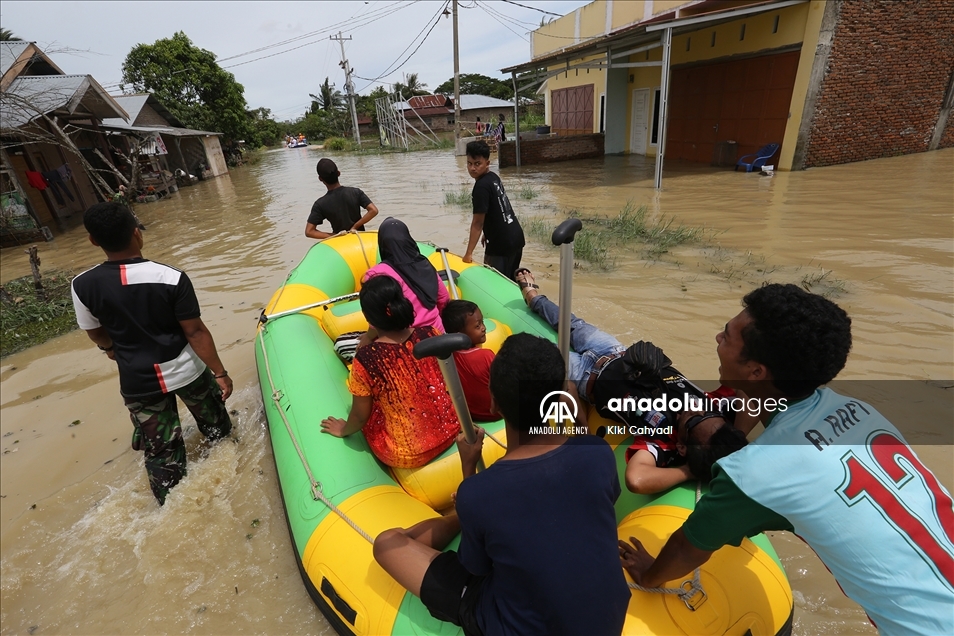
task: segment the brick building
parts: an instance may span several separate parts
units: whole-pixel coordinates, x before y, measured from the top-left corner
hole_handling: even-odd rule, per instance
[[[707,0],[597,0],[532,32],[532,60],[503,70],[513,74],[529,72],[544,84],[547,123],[557,135],[604,134],[604,153],[631,153],[670,158],[708,163],[728,147],[739,157],[772,142],[782,146],[771,162],[785,170],[850,162],[954,146],[954,126],[949,117],[954,99],[954,3],[947,0],[770,0],[766,2]]]

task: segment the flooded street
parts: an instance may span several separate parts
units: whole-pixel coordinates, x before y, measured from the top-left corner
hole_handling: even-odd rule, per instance
[[[190,472],[159,510],[149,490],[140,455],[129,448],[131,425],[119,394],[116,368],[79,330],[4,359],[0,365],[0,496],[0,556],[2,563],[0,630],[5,634],[123,634],[152,633],[239,634],[326,634],[332,631],[306,593],[295,564],[267,436],[253,354],[254,329],[260,309],[313,242],[303,232],[312,201],[325,191],[315,174],[318,149],[283,149],[267,153],[262,161],[135,210],[146,226],[144,257],[186,270],[190,276],[222,359],[235,381],[233,438],[207,448],[183,408]],[[917,384],[918,398],[948,412],[954,364],[954,148],[929,153],[765,177],[710,169],[698,164],[668,163],[661,194],[652,189],[652,162],[636,156],[508,169],[501,175],[519,217],[559,221],[573,208],[585,215],[616,215],[628,201],[649,207],[649,216],[707,230],[705,240],[649,260],[636,248],[615,253],[616,266],[607,272],[584,266],[574,276],[574,313],[629,342],[645,338],[661,346],[684,374],[700,381],[718,377],[714,335],[740,308],[741,296],[764,281],[795,282],[829,294],[852,316],[854,347],[841,379],[935,381]],[[337,156],[342,184],[361,187],[382,211],[371,227],[393,214],[406,222],[415,238],[463,252],[471,209],[445,203],[445,193],[471,187],[462,159],[444,150],[395,155]],[[795,634],[875,633],[861,609],[843,596],[833,578],[805,544],[789,533],[773,536],[796,593]],[[104,260],[80,226],[39,247],[44,269],[82,271]],[[522,264],[534,270],[543,292],[557,297],[558,250],[528,237]],[[949,490],[954,488],[950,445],[919,445],[915,450]],[[0,256],[3,282],[30,273],[23,249],[7,249]]]

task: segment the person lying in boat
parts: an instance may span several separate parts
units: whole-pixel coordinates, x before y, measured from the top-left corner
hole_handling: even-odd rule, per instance
[[[499,415],[492,412],[490,404],[491,400],[489,385],[491,365],[495,357],[492,350],[480,348],[486,341],[486,328],[481,310],[475,303],[465,300],[450,300],[443,310],[441,317],[447,333],[463,333],[470,337],[473,346],[469,349],[454,352],[454,359],[467,404],[474,421],[498,421]]]
[[[593,436],[564,437],[540,426],[539,406],[565,385],[560,351],[546,339],[523,333],[507,338],[491,366],[490,389],[494,404],[505,420],[508,448],[504,457],[482,472],[475,473],[484,437],[481,428],[473,445],[462,435],[457,438],[464,478],[457,491],[456,511],[409,527],[386,530],[376,537],[373,548],[374,559],[399,583],[421,599],[433,617],[462,627],[464,634],[621,634],[630,597],[617,556],[617,528],[614,504],[621,492],[613,453],[606,441]],[[460,532],[459,551],[440,552]]]
[[[341,438],[362,431],[374,455],[387,466],[409,468],[422,466],[451,446],[460,431],[460,425],[435,358],[417,360],[413,355],[414,344],[437,333],[432,326],[412,328],[413,310],[411,303],[405,297],[398,282],[390,276],[375,276],[366,282],[359,295],[361,310],[370,324],[376,327],[378,336],[374,342],[358,349],[353,361],[347,385],[353,396],[352,407],[347,420],[331,416],[321,422],[322,432]]]
[[[659,492],[693,478],[707,483],[711,477],[711,465],[715,460],[743,447],[746,442],[745,436],[755,425],[757,419],[734,413],[692,420],[691,416],[705,414],[693,412],[679,413],[666,409],[642,411],[617,407],[640,398],[678,397],[684,405],[690,396],[700,401],[710,396],[695,386],[674,368],[662,350],[651,343],[640,341],[627,349],[617,339],[574,315],[571,319],[571,348],[569,366],[570,392],[595,407],[603,418],[622,423],[622,432],[634,435],[634,442],[627,451],[626,485],[631,491],[643,494]],[[529,307],[556,329],[559,321],[559,307],[539,292],[531,271],[521,267],[516,277]],[[581,409],[576,424],[586,426],[585,409]],[[735,395],[721,390],[719,396]],[[736,419],[735,426],[727,418]]]
[[[368,270],[363,278],[363,284],[375,276],[385,275],[392,278],[399,283],[404,296],[409,300],[413,308],[413,328],[424,327],[433,327],[439,333],[445,333],[440,313],[449,300],[449,294],[432,264],[421,254],[416,241],[412,238],[406,225],[401,221],[393,217],[389,217],[382,222],[378,232],[378,243],[381,262]],[[376,335],[370,330],[366,341],[370,342]]]

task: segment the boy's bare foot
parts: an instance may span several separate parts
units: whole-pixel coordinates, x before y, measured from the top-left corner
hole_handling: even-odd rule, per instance
[[[533,297],[539,295],[539,286],[535,283],[535,279],[531,271],[525,268],[520,268],[515,273],[515,279],[522,291],[523,297],[528,306]]]

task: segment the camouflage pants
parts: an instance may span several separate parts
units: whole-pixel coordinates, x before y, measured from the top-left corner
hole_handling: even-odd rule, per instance
[[[151,489],[160,505],[164,504],[167,494],[186,474],[186,454],[179,417],[176,396],[182,399],[193,416],[199,429],[211,441],[224,437],[230,433],[232,425],[225,403],[221,399],[222,393],[210,370],[206,369],[198,378],[186,386],[169,393],[124,399],[134,427],[131,446],[135,450],[143,450],[145,454],[145,465]]]

